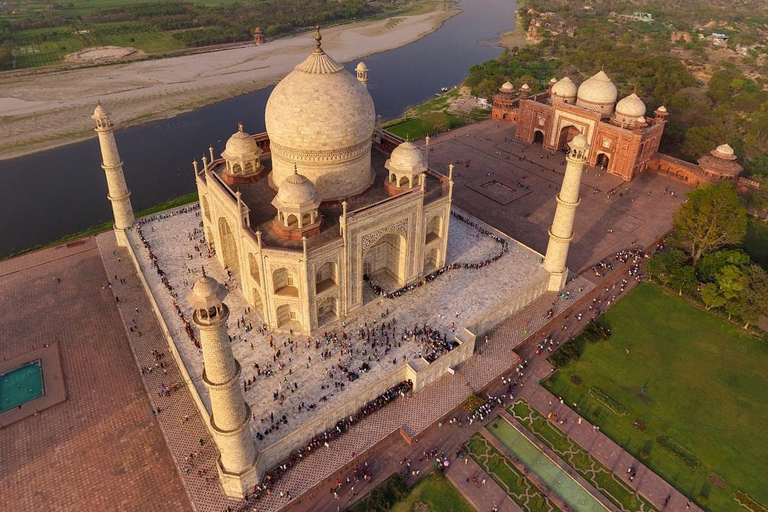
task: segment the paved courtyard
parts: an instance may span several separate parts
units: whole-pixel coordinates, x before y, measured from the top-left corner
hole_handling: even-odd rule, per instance
[[[207,273],[228,286],[230,293],[225,301],[231,310],[228,331],[233,338],[232,349],[243,368],[243,380],[250,383],[245,394],[254,414],[252,426],[259,450],[275,442],[353,393],[360,391],[382,379],[387,373],[409,362],[419,368],[427,365],[420,357],[425,354],[425,346],[402,333],[425,324],[452,339],[452,327],[458,330],[472,324],[513,297],[522,293],[546,279],[538,254],[510,239],[509,252],[500,259],[481,269],[459,269],[450,271],[431,282],[395,299],[380,298],[364,308],[362,312],[323,328],[338,335],[338,340],[329,342],[323,334],[309,338],[260,331],[261,320],[257,313],[246,314],[247,302],[238,288],[236,276],[228,278],[216,259],[198,256],[193,246],[199,243],[197,211],[186,211],[148,221],[141,229],[176,297],[167,290],[150,263],[147,251],[142,247],[138,254],[143,270],[198,392],[208,407],[208,393],[201,379],[203,361],[201,351],[191,343],[174,306],[174,301],[189,320],[193,312],[186,302],[186,294],[205,266]],[[476,263],[485,261],[499,253],[502,245],[463,222],[452,217],[447,254],[448,262]],[[369,340],[359,334],[367,327],[394,321],[397,332],[386,341],[380,331]],[[289,424],[265,434],[275,419],[284,415]],[[360,377],[351,383],[342,367],[352,371]],[[131,235],[140,248],[138,234]]]
[[[0,306],[4,312],[0,319],[0,352],[4,360],[22,356],[47,344],[58,343],[66,397],[65,401],[0,429],[0,508],[10,511],[54,510],[65,511],[102,510],[143,511],[162,511],[189,510],[191,506],[151,408],[130,350],[114,298],[106,287],[107,277],[94,238],[39,251],[0,262]]]
[[[435,136],[430,141],[429,166],[446,174],[449,163],[454,162],[454,204],[535,250],[544,254],[548,241],[548,229],[554,216],[557,192],[561,184],[565,167],[565,154],[555,153],[515,140],[515,125],[488,120]],[[578,273],[608,255],[631,246],[634,241],[641,248],[650,245],[671,228],[672,214],[685,199],[684,195],[691,187],[662,176],[647,172],[640,175],[629,183],[598,168],[587,167],[582,178],[581,203],[576,213],[573,242],[569,252],[568,267]]]

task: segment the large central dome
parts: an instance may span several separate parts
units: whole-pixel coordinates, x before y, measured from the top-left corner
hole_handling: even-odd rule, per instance
[[[365,86],[322,50],[318,30],[316,47],[313,53],[277,84],[267,102],[265,114],[266,127],[270,140],[272,167],[271,182],[278,188],[285,179],[293,174],[296,162],[302,169],[304,175],[312,181],[323,201],[342,199],[363,193],[373,182],[374,176],[371,167],[371,137],[375,124],[375,112],[372,99]]]

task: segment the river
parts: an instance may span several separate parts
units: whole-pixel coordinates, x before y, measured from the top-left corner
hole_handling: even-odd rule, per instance
[[[0,220],[0,258],[22,249],[49,242],[64,236],[110,220],[111,212],[97,139],[93,139],[9,160],[0,161]],[[417,104],[431,97],[442,88],[461,83],[471,66],[496,57],[503,50],[496,43],[501,32],[514,28],[517,3],[513,0],[459,0],[458,4],[462,12],[449,20],[437,31],[409,45],[369,56],[364,59],[369,68],[369,89],[379,115],[384,119],[397,117],[409,106]],[[252,133],[264,132],[264,107],[273,87],[227,100],[169,119],[115,132],[135,212],[194,190],[192,160],[205,154],[212,143],[218,156],[239,121]],[[345,65],[353,73],[358,60]],[[333,57],[333,48],[325,49]]]

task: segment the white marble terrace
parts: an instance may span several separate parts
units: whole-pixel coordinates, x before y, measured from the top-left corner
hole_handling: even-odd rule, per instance
[[[228,330],[233,339],[233,353],[242,365],[244,381],[257,377],[244,395],[254,414],[253,431],[263,433],[270,424],[269,413],[274,413],[275,419],[286,415],[289,424],[256,441],[258,450],[271,445],[349,393],[353,393],[376,381],[394,368],[393,358],[397,358],[397,367],[403,364],[403,355],[410,361],[422,352],[419,344],[409,341],[383,355],[380,347],[372,351],[368,342],[351,337],[347,352],[338,343],[327,345],[322,332],[313,337],[307,349],[307,336],[274,334],[275,350],[269,346],[269,333],[260,334],[261,320],[257,313],[244,314],[247,303],[234,279],[227,280],[227,274],[215,259],[207,257],[207,247],[198,254],[193,247],[200,242],[202,234],[191,235],[200,225],[199,208],[193,211],[144,219],[142,230],[178,298],[177,303],[191,323],[192,313],[185,297],[193,283],[200,277],[203,264],[208,274],[229,287],[230,293],[224,301],[230,309]],[[390,310],[384,321],[396,320],[398,338],[403,329],[425,324],[451,336],[450,326],[453,321],[457,330],[474,323],[515,295],[531,287],[546,275],[540,264],[540,255],[509,238],[509,253],[485,268],[449,271],[428,284],[395,299],[380,298],[364,307],[363,312],[346,318],[347,337],[365,324],[382,323],[382,312]],[[142,269],[186,367],[203,402],[209,407],[207,391],[201,380],[202,354],[189,339],[173,305],[174,299],[163,285],[134,229],[129,234]],[[448,242],[447,263],[460,262],[467,263],[483,261],[498,253],[501,245],[452,216]],[[359,379],[349,383],[337,370],[335,382],[345,382],[344,391],[334,388],[334,379],[328,375],[331,367],[339,363],[361,374]],[[254,363],[263,369],[272,363],[273,376],[257,375]],[[340,320],[324,328],[341,336],[342,326]],[[286,364],[281,370],[273,360],[276,349],[283,351],[280,360]],[[296,410],[302,402],[317,405],[313,410]],[[369,372],[359,372],[360,367],[369,357]],[[284,403],[272,399],[275,392],[285,396]],[[329,349],[332,357],[324,361],[321,352]],[[295,345],[292,353],[287,345],[289,338]],[[246,332],[244,325],[253,324],[253,330]],[[242,318],[246,319],[239,329],[237,320]],[[321,341],[319,350],[314,347],[316,339]]]

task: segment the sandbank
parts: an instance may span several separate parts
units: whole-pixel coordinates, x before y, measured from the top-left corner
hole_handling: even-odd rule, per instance
[[[0,75],[0,159],[8,159],[93,137],[93,125],[90,116],[98,99],[112,112],[115,123],[121,127],[132,126],[174,116],[215,102],[261,89],[277,82],[310,52],[314,44],[310,32],[256,46],[252,45],[207,53],[70,70],[58,70]],[[445,21],[461,11],[444,6],[443,2],[434,2],[432,8],[372,21],[365,21],[333,27],[323,31],[323,46],[338,62],[346,62],[411,43],[438,29]]]

